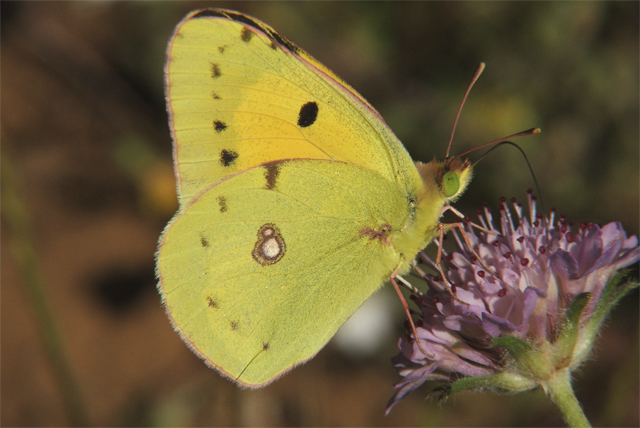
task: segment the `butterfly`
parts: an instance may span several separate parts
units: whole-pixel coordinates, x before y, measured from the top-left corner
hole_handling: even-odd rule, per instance
[[[263,22],[242,13],[217,8],[191,12],[178,25],[168,46],[165,80],[180,208],[161,235],[157,257],[158,288],[170,320],[186,344],[209,365],[244,387],[265,386],[295,366],[312,358],[366,299],[386,282],[409,272],[414,256],[442,232],[440,216],[465,190],[472,176],[472,164],[455,156],[426,163],[415,162],[376,110],[356,91],[311,56]]]

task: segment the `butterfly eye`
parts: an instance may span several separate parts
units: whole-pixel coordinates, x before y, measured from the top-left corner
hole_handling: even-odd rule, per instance
[[[452,171],[450,171],[444,174],[442,185],[444,191],[445,197],[452,197],[459,191],[460,185],[458,174]]]

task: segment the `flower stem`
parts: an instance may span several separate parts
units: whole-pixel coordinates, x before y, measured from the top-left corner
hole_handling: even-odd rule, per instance
[[[557,371],[546,383],[546,392],[549,397],[562,414],[563,418],[569,427],[592,427],[585,415],[580,404],[577,399],[572,389],[571,382],[570,373],[568,369]]]

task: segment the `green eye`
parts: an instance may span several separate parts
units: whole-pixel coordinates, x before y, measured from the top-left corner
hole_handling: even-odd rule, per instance
[[[442,184],[445,196],[450,197],[454,196],[458,191],[460,186],[458,174],[454,172],[450,171],[444,175]]]

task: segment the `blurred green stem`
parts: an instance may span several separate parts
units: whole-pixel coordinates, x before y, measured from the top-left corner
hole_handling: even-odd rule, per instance
[[[562,413],[563,418],[569,427],[592,427],[585,415],[580,404],[577,399],[572,389],[571,382],[570,373],[568,369],[564,369],[556,372],[546,383],[545,387],[547,394],[551,400]]]
[[[24,288],[36,319],[45,350],[52,365],[55,377],[59,385],[70,424],[76,426],[85,426],[89,425],[86,411],[79,388],[73,374],[64,349],[59,328],[46,294],[33,241],[28,215],[18,195],[16,178],[5,148],[1,158],[1,192],[2,214],[11,238],[11,251],[20,271]]]

